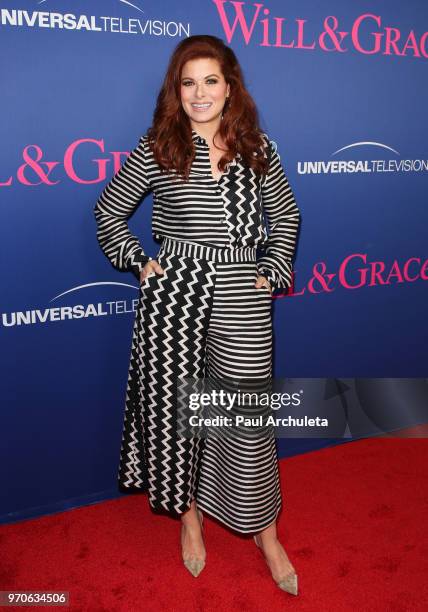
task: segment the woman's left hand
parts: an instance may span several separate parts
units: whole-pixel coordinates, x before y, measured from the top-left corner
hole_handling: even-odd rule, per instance
[[[269,282],[265,277],[260,275],[259,277],[258,275],[256,281],[255,286],[256,288],[260,288],[263,286],[264,286],[270,290],[272,293],[272,289],[271,286]]]

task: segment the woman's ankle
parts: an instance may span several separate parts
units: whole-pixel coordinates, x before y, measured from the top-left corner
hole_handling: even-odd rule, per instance
[[[184,512],[181,516],[181,521],[183,525],[190,527],[200,526],[200,522],[196,509],[191,509],[185,513]]]

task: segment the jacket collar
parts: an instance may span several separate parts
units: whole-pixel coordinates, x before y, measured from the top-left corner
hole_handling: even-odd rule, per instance
[[[205,139],[201,136],[192,128],[192,138],[193,142],[200,144],[207,144]],[[238,152],[235,158],[231,161],[230,165],[233,166],[237,164],[238,160],[240,160],[241,156],[239,152]]]

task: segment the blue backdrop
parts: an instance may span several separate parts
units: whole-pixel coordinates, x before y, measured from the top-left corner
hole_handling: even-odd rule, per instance
[[[233,47],[243,67],[247,86],[259,107],[261,126],[275,142],[302,215],[293,293],[274,297],[275,375],[279,377],[423,377],[427,375],[427,202],[428,6],[423,2],[390,0],[366,2],[274,0],[265,3],[212,1],[120,0],[4,0],[0,7],[0,58],[2,78],[0,172],[1,317],[2,491],[0,521],[11,521],[116,496],[116,480],[133,318],[138,294],[135,276],[114,270],[97,244],[93,209],[100,192],[151,123],[155,101],[172,50],[184,36],[201,33],[215,34]],[[159,245],[151,240],[151,198],[146,198],[129,223],[149,254],[155,255]],[[318,447],[329,440],[280,440],[280,456]]]

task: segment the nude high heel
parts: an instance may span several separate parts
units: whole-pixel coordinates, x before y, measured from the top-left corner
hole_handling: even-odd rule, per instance
[[[185,559],[183,556],[183,562],[185,566],[188,570],[194,577],[198,577],[201,572],[205,566],[205,560],[203,559],[192,556],[190,559]],[[199,521],[200,521],[201,529],[203,529],[203,515],[201,511],[197,509]],[[183,535],[183,529],[184,525],[182,525],[181,536]]]
[[[296,573],[292,572],[283,577],[278,580],[274,579],[278,587],[287,592],[294,595],[298,595],[298,578]],[[263,550],[258,540],[258,534],[253,536],[256,544],[259,548],[263,551]]]

